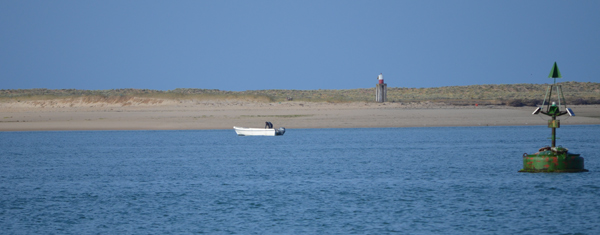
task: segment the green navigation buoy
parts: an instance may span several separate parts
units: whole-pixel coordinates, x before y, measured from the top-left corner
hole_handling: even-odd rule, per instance
[[[554,83],[548,86],[547,91],[542,106],[535,109],[532,115],[543,114],[552,118],[548,121],[548,127],[552,128],[551,141],[551,146],[542,147],[535,154],[523,154],[523,168],[518,172],[587,172],[588,170],[584,169],[584,159],[578,154],[569,153],[567,149],[561,146],[556,146],[556,128],[560,128],[560,121],[556,118],[563,115],[575,116],[574,112],[569,108],[567,108],[566,102],[563,94],[561,85],[556,85],[556,78],[562,78],[556,62],[555,62],[548,78],[554,78]],[[553,89],[556,89],[556,97],[552,98]]]

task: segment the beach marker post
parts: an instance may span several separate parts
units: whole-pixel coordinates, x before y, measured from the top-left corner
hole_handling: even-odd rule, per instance
[[[376,84],[376,102],[380,103],[385,102],[387,102],[387,84],[384,83],[383,76],[381,72],[379,76],[378,74],[378,84]]]

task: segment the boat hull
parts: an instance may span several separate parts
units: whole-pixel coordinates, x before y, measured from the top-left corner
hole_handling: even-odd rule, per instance
[[[235,126],[233,127],[236,132],[238,136],[271,136],[284,135],[281,132],[274,129],[255,128],[251,128],[237,127]]]

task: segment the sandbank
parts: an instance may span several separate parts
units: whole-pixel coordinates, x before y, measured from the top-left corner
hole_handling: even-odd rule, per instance
[[[75,100],[15,101],[0,102],[0,131],[37,131],[60,130],[189,130],[230,129],[234,126],[253,127],[264,127],[265,121],[271,121],[276,127],[284,127],[288,129],[311,128],[375,128],[400,127],[474,126],[499,126],[546,125],[546,117],[531,114],[535,107],[517,107],[486,105],[472,106],[453,106],[440,103],[379,103],[363,102],[341,103],[302,102],[298,101],[268,103],[236,100],[177,100],[142,99],[121,103],[87,103]],[[576,117],[561,117],[561,125],[600,125],[600,105],[582,105],[580,106],[568,106],[576,112]]]

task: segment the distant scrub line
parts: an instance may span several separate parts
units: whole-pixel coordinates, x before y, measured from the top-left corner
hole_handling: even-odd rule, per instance
[[[308,102],[374,102],[375,88],[365,88],[341,90],[273,90],[225,91],[214,89],[204,89],[182,88],[167,91],[144,89],[79,90],[75,89],[41,89],[16,89],[0,90],[0,101],[13,100],[43,100],[82,97],[94,97],[89,100],[126,100],[134,97],[166,99],[226,100],[231,99],[261,102],[303,101]],[[501,84],[497,85],[485,85],[455,86],[431,88],[413,88],[389,87],[387,93],[389,102],[441,102],[456,105],[467,105],[482,104],[518,106],[536,106],[542,103],[548,84]],[[600,83],[582,82],[565,82],[561,83],[567,103],[580,105],[591,104],[600,104]]]

